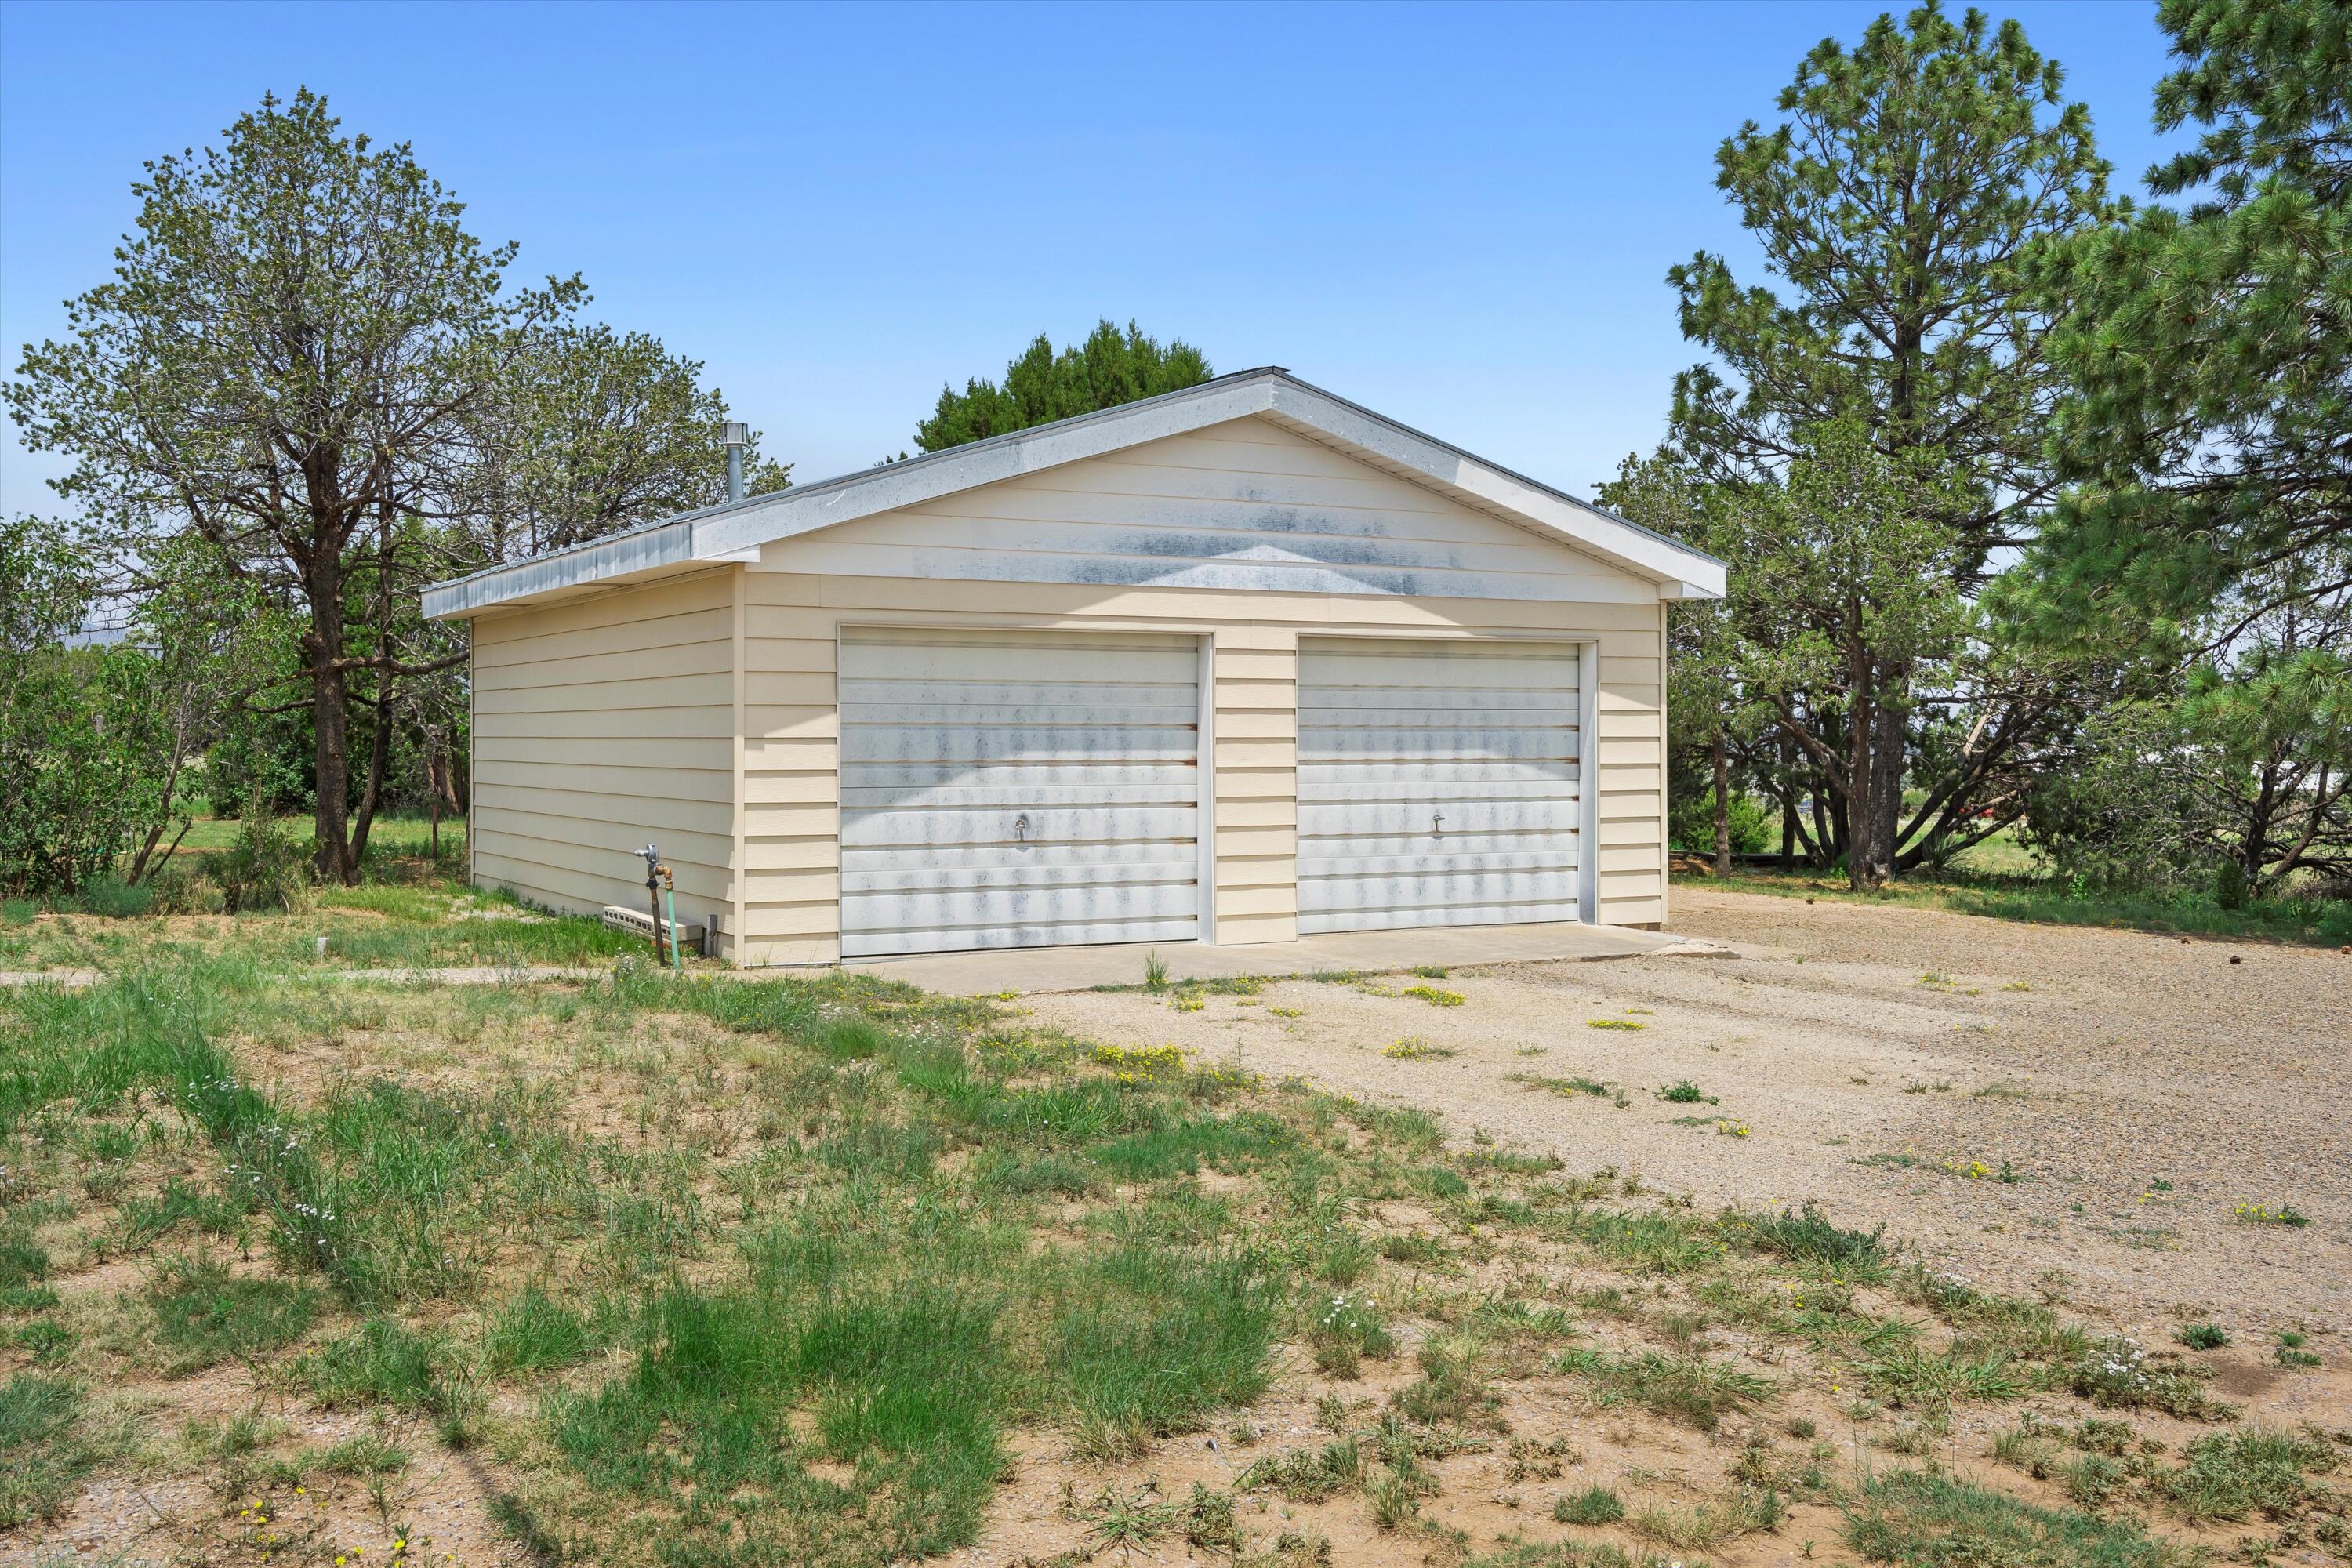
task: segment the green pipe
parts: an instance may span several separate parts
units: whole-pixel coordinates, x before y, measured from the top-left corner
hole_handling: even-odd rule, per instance
[[[675,973],[683,975],[682,950],[678,938],[678,928],[675,910],[674,886],[666,886],[664,889],[665,902],[667,908],[669,949]]]

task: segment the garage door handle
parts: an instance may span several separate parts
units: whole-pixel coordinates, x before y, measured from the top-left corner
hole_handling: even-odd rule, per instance
[[[1013,827],[1016,842],[1025,842],[1025,835],[1030,826],[1029,816],[1024,813],[1017,816]]]
[[[1433,813],[1433,835],[1442,837],[1442,825],[1444,818],[1442,813]]]

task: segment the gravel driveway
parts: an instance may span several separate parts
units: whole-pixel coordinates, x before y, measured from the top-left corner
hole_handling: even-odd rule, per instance
[[[1933,1265],[2011,1292],[2041,1291],[2143,1331],[2208,1317],[2242,1331],[2303,1330],[2336,1361],[2352,1327],[2352,957],[2327,950],[2017,923],[1939,912],[1677,888],[1673,929],[1727,944],[1732,955],[1496,966],[1425,983],[1465,998],[1457,1006],[1402,994],[1411,975],[1356,984],[1283,981],[1255,997],[1210,996],[1197,1012],[1135,993],[1028,997],[1035,1016],[1095,1040],[1181,1046],[1270,1075],[1299,1073],[1338,1091],[1418,1104],[1444,1114],[1454,1134],[1559,1156],[1576,1172],[1612,1164],[1710,1206],[1790,1205],[1818,1196],[1843,1224],[1885,1226]],[[2246,1217],[2242,1207],[2305,1215],[2302,1226]],[[1704,1100],[1664,1101],[1658,1091],[1686,1079]]]

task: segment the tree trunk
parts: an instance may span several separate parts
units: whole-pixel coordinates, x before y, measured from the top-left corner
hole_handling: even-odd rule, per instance
[[[1857,647],[1849,651],[1849,751],[1845,810],[1845,843],[1849,886],[1862,891],[1875,885],[1871,876],[1870,840],[1874,785],[1872,742],[1876,728],[1874,698],[1874,666],[1866,652]]]
[[[312,620],[303,650],[311,666],[315,778],[314,821],[316,871],[322,881],[343,882],[352,871],[347,836],[350,777],[347,674],[336,665],[343,652],[342,572],[339,552],[331,543],[313,552],[305,574]]]
[[[345,882],[356,885],[373,823],[382,797],[382,790],[388,766],[392,722],[390,702],[383,690],[390,679],[389,673],[378,674],[378,694],[373,702],[373,717],[368,775],[352,825]]]
[[[1729,775],[1727,736],[1719,726],[1713,735],[1712,758],[1714,784],[1715,870],[1718,878],[1728,878],[1731,868],[1731,854],[1728,802]]]
[[[176,744],[163,780],[158,818],[152,826],[135,856],[125,878],[125,885],[137,886],[150,868],[150,861],[166,826],[175,802],[177,781],[183,766],[182,752]],[[188,829],[184,822],[163,860],[169,859]],[[163,861],[156,861],[154,868],[160,870]]]
[[[2261,785],[2249,811],[2237,856],[2250,889],[2259,889],[2273,822],[2281,797],[2279,765],[2274,758],[2264,763],[2259,772]]]
[[[1780,791],[1781,818],[1780,862],[1783,871],[1793,867],[1798,825],[1791,742],[1784,733],[1779,742],[1779,758],[1782,786]]]
[[[1908,668],[1897,665],[1882,668],[1879,674],[1873,729],[1868,847],[1868,872],[1874,887],[1893,879],[1900,827],[1906,741]]]
[[[387,776],[394,711],[391,691],[394,678],[390,668],[380,668],[376,679],[369,772],[353,826],[345,880],[355,884]],[[395,507],[388,494],[378,502],[375,570],[376,608],[373,652],[378,659],[388,661],[392,658],[391,630],[394,612],[393,598]]]

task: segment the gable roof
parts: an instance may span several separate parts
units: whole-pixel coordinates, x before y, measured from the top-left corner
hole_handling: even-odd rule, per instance
[[[422,606],[427,619],[460,618],[505,604],[606,581],[705,563],[751,562],[769,542],[1253,415],[1653,582],[1666,598],[1721,598],[1726,588],[1724,562],[1372,412],[1270,366],[1232,374],[1179,391],[818,482],[701,509],[570,549],[513,563],[425,588]]]

